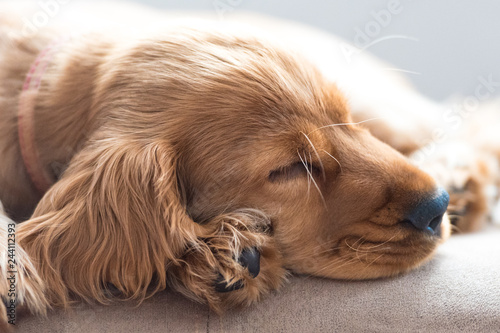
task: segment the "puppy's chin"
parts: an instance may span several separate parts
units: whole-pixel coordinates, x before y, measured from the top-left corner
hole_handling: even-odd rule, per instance
[[[451,224],[447,214],[445,214],[439,231],[433,235],[417,230],[404,232],[397,228],[389,232],[384,228],[377,228],[380,230],[370,230],[361,226],[355,231],[332,242],[325,242],[326,246],[318,246],[314,252],[295,254],[286,255],[288,268],[297,273],[344,280],[362,280],[384,278],[400,275],[408,272],[426,263],[432,259],[438,247],[450,237],[451,231]]]

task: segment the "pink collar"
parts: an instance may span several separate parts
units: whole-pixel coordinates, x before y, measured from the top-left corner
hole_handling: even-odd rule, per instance
[[[32,65],[24,83],[19,102],[18,113],[18,134],[21,152],[25,167],[33,185],[42,196],[53,185],[55,180],[45,168],[41,162],[39,152],[37,149],[35,139],[35,113],[36,101],[41,85],[42,78],[56,52],[69,38],[60,38],[53,42],[40,53]]]

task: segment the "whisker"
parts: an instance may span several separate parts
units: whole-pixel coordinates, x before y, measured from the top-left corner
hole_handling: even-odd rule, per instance
[[[345,260],[349,257],[347,256],[343,256],[339,258],[341,260],[335,261],[333,262],[317,272],[315,273],[321,272],[327,270],[333,269],[338,270],[357,261],[359,259],[357,258],[350,258],[349,260]],[[341,265],[337,266],[334,265],[336,265],[340,262],[342,262],[343,260],[343,262]],[[334,266],[336,266],[335,267],[331,267]]]
[[[421,75],[421,73],[419,72],[407,70],[399,68],[380,68],[381,71],[395,71],[402,72],[410,74]]]
[[[323,203],[325,207],[326,209],[327,207],[326,202],[322,193],[314,178],[305,161],[300,154],[299,152],[298,155],[308,174],[311,180],[318,192]]]
[[[392,241],[395,238],[400,236],[401,232],[399,229],[398,232],[387,240],[378,244],[372,246],[367,248],[368,249],[376,248],[384,245]]]
[[[382,254],[378,256],[372,261],[367,265],[364,267],[363,271],[365,271],[371,266],[379,259],[384,255]]]
[[[360,247],[366,242],[362,241],[355,249],[354,247],[362,238],[360,237],[352,246],[347,243],[347,239],[344,241],[348,248],[350,248],[355,254],[358,261],[362,262],[361,258],[360,257],[360,253],[363,254],[367,253],[365,252],[360,250]]]
[[[366,257],[368,254],[377,252],[378,248],[386,244],[401,234],[401,231],[391,237],[387,240],[379,244],[361,249],[361,248],[366,242],[361,236],[351,245],[347,243],[347,239],[343,242],[354,252],[355,256],[351,257],[354,253],[347,253],[341,256],[336,258],[330,262],[325,266],[315,271],[314,274],[318,275],[325,271],[335,269],[333,270],[338,270],[345,266],[346,266],[358,261],[363,262],[362,257]],[[379,259],[385,255],[384,253],[380,253],[376,258],[370,261],[363,269],[363,271],[367,269],[371,266],[375,264]],[[344,246],[336,246],[338,247],[328,248],[323,251],[314,254],[315,256],[320,255],[327,252],[334,251],[337,249],[341,249]],[[328,246],[328,244],[337,242],[335,239],[330,241],[326,242],[322,246]],[[306,277],[309,278],[314,276],[312,274]],[[358,245],[356,244],[361,243]]]
[[[372,118],[357,122],[345,123],[339,123],[327,125],[320,127],[319,127],[312,131],[308,133],[308,135],[318,130],[320,130],[326,128],[340,126],[357,125],[368,122],[370,121],[383,119],[383,117],[374,117],[376,118]]]
[[[310,188],[311,180],[309,176],[309,171],[307,165],[303,159],[298,151],[297,152],[297,153],[302,163],[306,169],[308,174],[308,178],[307,179],[308,182],[307,197],[309,201],[310,192]]]
[[[310,184],[312,180],[310,175],[309,173],[313,169],[309,170],[309,167],[311,167],[311,153],[309,153],[309,160],[307,160],[307,157],[304,153],[304,160],[308,163],[306,168],[308,171],[307,176],[307,180],[309,183]]]
[[[340,167],[341,173],[343,173],[343,169],[341,164],[338,160],[338,159],[333,156],[325,150],[323,149],[322,148],[323,152],[324,152],[338,163],[339,167]]]
[[[326,176],[323,164],[320,156],[319,155],[317,150],[308,136],[308,135],[303,132],[300,133],[303,134],[311,146],[316,156],[317,157],[320,164],[321,169],[323,178],[324,181],[326,178]]]
[[[340,246],[336,246],[338,247],[328,248],[326,248],[321,251],[316,252],[315,251],[314,256],[319,256],[326,253],[333,252],[337,250],[339,250],[343,247]]]
[[[309,158],[308,162],[309,164],[310,170],[312,173],[313,168],[312,167],[312,157],[311,152],[308,152]]]
[[[418,39],[414,37],[403,35],[388,35],[390,36],[386,36],[373,40],[373,41],[362,48],[361,47],[360,52],[364,51],[373,46],[383,41],[394,39],[403,39],[415,41],[418,41]]]
[[[377,250],[384,250],[388,248],[380,248],[390,242],[393,239],[398,235],[395,235],[393,236],[387,240],[378,244],[370,246],[366,246],[361,249],[361,247],[368,241],[365,241],[361,244],[355,249],[353,248],[356,244],[357,242],[351,245],[350,245],[346,243],[347,246],[351,249],[357,252],[366,253],[370,253],[377,252]]]
[[[325,266],[315,271],[314,273],[316,275],[310,275],[309,277],[314,277],[319,274],[327,270],[336,269],[338,269],[346,265],[355,261],[356,261],[356,258],[350,258],[349,260],[345,260],[349,258],[346,256],[342,256],[338,258],[337,258],[329,263]],[[340,263],[342,263],[342,264],[336,267],[334,266]]]

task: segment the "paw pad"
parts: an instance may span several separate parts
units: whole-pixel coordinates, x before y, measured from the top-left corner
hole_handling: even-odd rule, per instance
[[[249,274],[252,278],[256,278],[260,272],[260,253],[256,248],[244,249],[238,259],[238,263],[242,266],[248,269]],[[220,272],[215,285],[216,292],[228,292],[237,290],[242,289],[244,285],[242,280],[237,281],[229,286]]]

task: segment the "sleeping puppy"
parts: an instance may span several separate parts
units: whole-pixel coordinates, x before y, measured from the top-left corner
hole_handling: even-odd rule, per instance
[[[393,276],[422,265],[451,233],[446,213],[449,197],[433,178],[409,162],[402,154],[374,137],[364,126],[353,121],[344,95],[312,63],[296,53],[251,35],[204,29],[180,28],[150,35],[122,37],[104,32],[66,37],[62,31],[43,31],[34,36],[15,36],[15,24],[2,19],[0,27],[0,180],[0,199],[5,208],[1,222],[2,250],[0,292],[9,308],[12,301],[42,315],[49,306],[68,306],[72,298],[105,303],[116,297],[140,300],[169,286],[197,301],[208,303],[216,312],[236,304],[248,304],[283,284],[288,271],[331,278],[355,280]],[[11,298],[6,276],[14,248],[16,298]],[[22,222],[14,226],[7,216]],[[7,239],[15,238],[15,248]]]

